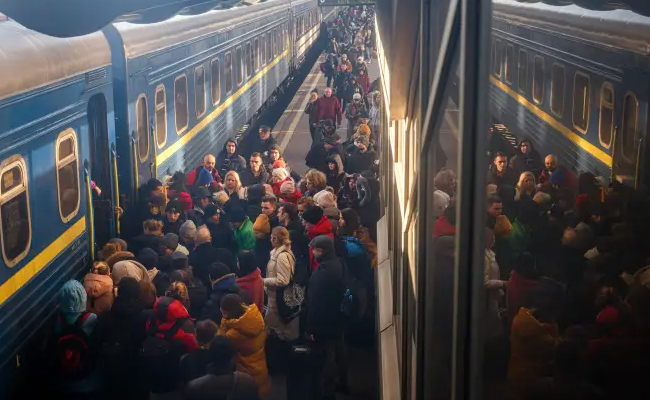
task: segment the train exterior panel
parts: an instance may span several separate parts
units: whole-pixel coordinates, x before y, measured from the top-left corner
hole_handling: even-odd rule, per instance
[[[4,382],[7,372],[30,358],[25,345],[54,310],[58,291],[63,282],[79,275],[87,267],[93,234],[93,214],[88,190],[91,179],[102,180],[102,176],[91,177],[92,173],[101,169],[101,159],[90,153],[98,150],[98,136],[109,142],[114,135],[107,122],[112,116],[112,107],[106,107],[100,115],[93,106],[101,98],[105,104],[112,105],[110,49],[101,33],[70,39],[59,39],[35,33],[10,21],[0,23],[0,65],[0,131],[0,245],[2,256],[0,263],[0,367]],[[112,182],[110,176],[102,184],[110,195]]]
[[[614,165],[616,178],[622,181],[635,182],[646,173],[643,162],[646,144],[648,97],[650,86],[650,58],[648,52],[650,41],[650,19],[625,11],[600,12],[585,10],[575,6],[557,7],[538,4],[524,4],[506,0],[496,0],[495,4],[492,37],[492,59],[490,97],[491,113],[495,120],[505,124],[519,140],[528,136],[541,155],[556,154],[562,163],[577,172],[589,171],[609,179]]]

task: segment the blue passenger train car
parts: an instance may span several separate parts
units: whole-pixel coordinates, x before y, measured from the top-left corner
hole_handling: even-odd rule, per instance
[[[110,174],[111,160],[110,150],[114,143],[112,73],[109,45],[101,33],[70,39],[58,39],[28,30],[12,21],[0,22],[0,160],[0,247],[2,254],[0,268],[0,370],[20,365],[23,347],[55,309],[56,293],[63,282],[78,275],[84,265],[88,263],[94,237],[90,188],[91,178],[105,189],[104,196],[111,197],[113,181]],[[3,386],[9,381],[2,377]]]
[[[321,18],[336,16],[336,7],[323,17],[315,0],[275,0],[249,6],[182,16],[151,24],[114,23],[93,34],[67,39],[56,38],[33,32],[12,21],[0,21],[0,191],[0,327],[0,382],[12,382],[16,372],[39,359],[30,356],[39,350],[32,340],[55,310],[56,294],[63,282],[86,271],[98,246],[120,231],[114,208],[135,199],[138,187],[151,177],[159,177],[195,166],[207,152],[218,153],[227,137],[233,137],[285,86],[311,50],[319,35]],[[0,399],[12,385],[0,385]]]
[[[556,153],[562,163],[578,172],[589,171],[601,176],[633,184],[648,181],[650,177],[646,160],[648,123],[648,98],[650,91],[650,19],[627,10],[593,11],[574,6],[555,6],[520,3],[513,0],[494,0],[490,102],[493,119],[506,125],[518,139],[529,137],[542,154]]]

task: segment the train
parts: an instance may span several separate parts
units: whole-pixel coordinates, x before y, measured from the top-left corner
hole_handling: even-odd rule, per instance
[[[513,0],[493,0],[493,13],[489,101],[493,121],[504,125],[519,140],[525,137],[529,138],[542,156],[555,153],[561,163],[575,172],[591,172],[609,182],[616,181],[634,186],[647,183],[650,179],[650,164],[648,160],[648,99],[650,92],[650,18],[627,10],[596,11],[584,9],[574,5],[556,6],[539,3],[523,3]]]
[[[42,327],[56,309],[56,294],[64,281],[81,276],[93,259],[97,247],[119,233],[120,225],[114,208],[134,203],[140,185],[153,178],[196,167],[206,153],[216,154],[225,143],[265,109],[315,49],[322,20],[336,16],[336,8],[322,12],[316,0],[276,0],[223,10],[213,10],[195,15],[177,15],[160,22],[143,24],[115,21],[97,32],[72,38],[57,38],[32,31],[9,19],[0,22],[0,166],[0,251],[0,381],[7,383],[37,357],[38,346],[32,346]],[[101,196],[92,195],[95,186],[101,188]],[[1,385],[0,398],[11,385]]]

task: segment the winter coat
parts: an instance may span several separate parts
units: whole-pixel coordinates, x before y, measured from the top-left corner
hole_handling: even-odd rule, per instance
[[[531,230],[520,222],[517,218],[512,224],[512,230],[508,236],[504,239],[507,241],[511,257],[515,259],[524,252],[528,250],[531,243]]]
[[[362,153],[356,146],[353,151],[347,156],[345,166],[345,170],[348,174],[361,173],[368,170],[371,170],[374,165],[375,160],[377,160],[377,153],[373,150],[368,149],[365,153]]]
[[[237,252],[244,250],[255,250],[256,244],[257,242],[253,230],[253,224],[249,218],[246,219],[239,228],[234,231],[235,239],[237,246]]]
[[[205,168],[202,164],[188,173],[186,177],[186,185],[188,189],[195,187],[197,183],[198,177],[201,170]],[[217,168],[213,168],[209,171],[214,181],[217,185],[221,183],[221,178],[219,175],[219,171]]]
[[[243,291],[247,292],[253,304],[257,305],[258,309],[262,311],[264,304],[264,285],[260,269],[258,268],[252,272],[244,276],[236,278],[237,283]]]
[[[207,374],[188,383],[184,391],[183,400],[221,400],[228,399],[230,395],[232,400],[259,400],[260,398],[254,379],[250,375],[237,371],[234,375],[231,371],[220,373],[213,372],[212,366],[208,366],[208,374]]]
[[[342,120],[342,112],[340,103],[337,97],[333,96],[328,97],[323,97],[319,98],[316,102],[316,121],[327,119],[333,121],[336,125],[340,125]]]
[[[249,186],[259,184],[266,184],[270,182],[270,177],[268,173],[263,169],[261,167],[259,173],[256,177],[250,169],[243,170],[240,174],[240,179],[243,186]]]
[[[145,248],[148,247],[152,249],[157,252],[163,244],[163,238],[160,236],[149,234],[142,234],[135,237],[129,241],[129,251],[135,254],[139,254],[140,251]]]
[[[212,290],[209,298],[205,306],[201,315],[201,320],[209,319],[218,324],[220,324],[222,319],[222,315],[220,307],[221,301],[227,294],[237,294],[248,301],[249,295],[244,293],[236,281],[236,277],[235,274],[227,274],[216,281],[212,286]]]
[[[493,251],[486,249],[485,254],[485,264],[484,269],[485,281],[485,285],[487,293],[487,310],[485,315],[486,321],[486,332],[488,337],[494,337],[502,334],[502,326],[499,314],[499,304],[504,295],[504,290],[506,286],[506,282],[500,279],[500,270]]]
[[[522,173],[528,171],[533,173],[537,177],[539,177],[541,171],[544,167],[544,164],[538,151],[534,148],[533,143],[530,139],[525,138],[520,141],[518,148],[518,154],[511,158],[509,165],[517,177]],[[521,145],[524,142],[529,144],[530,148],[529,153],[525,155],[520,151]]]
[[[231,228],[226,223],[222,222],[218,223],[210,220],[208,220],[206,224],[211,234],[212,246],[216,248],[225,248],[231,250],[235,248],[235,239],[234,234]]]
[[[315,340],[325,340],[338,338],[342,332],[343,326],[343,320],[341,310],[341,302],[345,289],[343,266],[333,250],[331,254],[326,253],[318,265],[318,268],[313,272],[309,281],[306,303],[307,307],[307,317],[305,323],[305,330],[308,334],[313,335]]]
[[[184,211],[189,211],[193,209],[193,201],[190,194],[185,191],[175,191],[170,189],[167,193],[169,200],[175,200],[179,202],[183,208]],[[164,231],[165,234],[170,232],[178,234],[178,229],[183,222],[180,222],[179,227],[174,231]],[[166,229],[168,223],[165,216],[163,222]],[[179,219],[177,222],[181,220]]]
[[[444,236],[455,236],[455,226],[450,223],[444,215],[438,218],[434,224],[433,231],[433,235],[434,239]]]
[[[185,321],[181,326],[180,330],[172,336],[172,340],[179,342],[182,346],[183,350],[185,354],[189,353],[199,347],[195,337],[194,324],[190,318],[188,310],[184,307],[180,301],[164,296],[158,299],[154,306],[152,319],[146,322],[146,329],[149,333],[153,328],[152,324],[154,324],[158,331],[157,335],[162,335],[173,327],[177,320],[184,319]]]
[[[539,285],[539,281],[526,278],[516,271],[512,271],[508,283],[508,289],[506,293],[506,304],[509,324],[512,324],[513,321],[520,309],[524,305],[529,293],[530,293]]]
[[[363,75],[362,75],[357,72],[356,77],[357,77],[357,81],[361,86],[363,90],[363,92],[367,94],[369,92],[370,86],[370,79],[367,73],[368,73],[367,68],[363,70],[365,71]]]
[[[84,276],[83,285],[87,294],[87,310],[97,315],[110,310],[114,302],[113,285],[113,279],[108,275],[102,275],[91,273]]]
[[[247,306],[244,315],[238,318],[228,319],[223,318],[219,328],[218,334],[227,337],[233,344],[237,351],[237,355],[235,357],[236,369],[252,376],[257,386],[260,396],[263,397],[270,391],[271,386],[266,361],[265,347],[266,337],[264,321],[262,315],[254,303],[253,305]]]
[[[328,169],[326,175],[326,181],[327,185],[333,188],[335,193],[339,191],[345,179],[345,173],[342,159],[337,153],[328,157],[328,163],[333,161],[336,165],[336,170],[332,171]]]
[[[218,250],[209,243],[203,243],[198,245],[190,255],[188,260],[193,270],[194,276],[200,280],[206,287],[210,287],[209,270],[210,265],[218,260]]]
[[[518,181],[519,177],[511,168],[507,167],[503,174],[499,174],[495,166],[491,165],[488,170],[486,184],[494,184],[498,186],[508,185],[514,187]]]
[[[557,323],[544,323],[537,320],[529,309],[522,307],[513,321],[510,336],[511,347],[508,371],[508,383],[515,393],[522,394],[539,379],[551,375],[553,371],[553,364],[555,353],[555,348],[559,339]]]
[[[286,226],[286,228],[289,232],[291,243],[291,251],[295,258],[295,276],[298,283],[302,285],[306,285],[308,281],[310,273],[309,262],[309,257],[310,253],[309,248],[309,239],[305,233],[305,230],[302,224],[298,221],[291,221]]]
[[[319,222],[306,232],[307,237],[311,240],[315,238],[320,235],[325,235],[334,238],[332,226],[330,221],[327,216],[323,215]],[[312,249],[309,247],[309,257],[311,270],[314,271],[318,266],[318,261],[314,258]]]
[[[163,233],[165,234],[172,233],[178,235],[179,235],[180,228],[182,224],[186,222],[185,220],[186,219],[181,216],[175,221],[177,222],[169,222],[167,218],[166,217],[162,219],[163,225]],[[190,199],[190,201],[189,206],[191,211],[193,204]]]
[[[215,167],[217,168],[222,179],[225,179],[225,176],[230,170],[238,172],[245,170],[247,164],[245,159],[240,155],[240,150],[238,145],[235,140],[235,152],[232,154],[228,154],[226,147],[228,142],[224,143],[224,147],[218,154],[216,158],[216,162]]]
[[[340,214],[340,210],[336,207],[332,206],[331,207],[327,207],[323,208],[324,215],[328,218],[330,223],[332,227],[332,233],[335,235],[339,225]]]
[[[341,188],[337,193],[337,205],[339,209],[352,208],[356,209],[359,203],[357,191],[349,188],[349,178],[346,178]]]
[[[126,260],[115,263],[112,269],[112,278],[114,287],[118,285],[122,278],[127,277],[132,277],[138,281],[151,282],[151,279],[146,269],[143,265],[138,262],[134,260]]]
[[[267,265],[267,278],[264,278],[264,286],[267,292],[268,300],[268,308],[265,317],[265,321],[269,334],[275,334],[280,340],[291,341],[299,338],[299,319],[297,318],[285,324],[278,314],[278,309],[276,292],[277,288],[286,286],[290,283],[295,271],[295,257],[292,252],[291,248],[283,245],[271,251],[270,259]]]
[[[241,154],[246,160],[249,159],[251,154],[255,152],[259,152],[264,157],[268,156],[268,152],[270,151],[270,147],[277,144],[276,140],[271,134],[267,140],[262,140],[257,132],[251,132],[245,136],[242,142],[241,149]]]
[[[150,279],[156,290],[156,296],[163,296],[165,292],[171,283],[169,276],[165,273],[161,271],[154,267],[153,269],[147,271]]]

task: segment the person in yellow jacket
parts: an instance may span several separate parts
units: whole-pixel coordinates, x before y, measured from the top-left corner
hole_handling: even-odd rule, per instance
[[[271,386],[266,359],[265,347],[266,337],[264,320],[262,315],[255,304],[247,306],[238,294],[228,294],[221,301],[222,320],[217,334],[229,338],[238,352],[235,358],[237,371],[244,372],[252,376],[257,386],[259,393],[262,398],[269,393]]]

